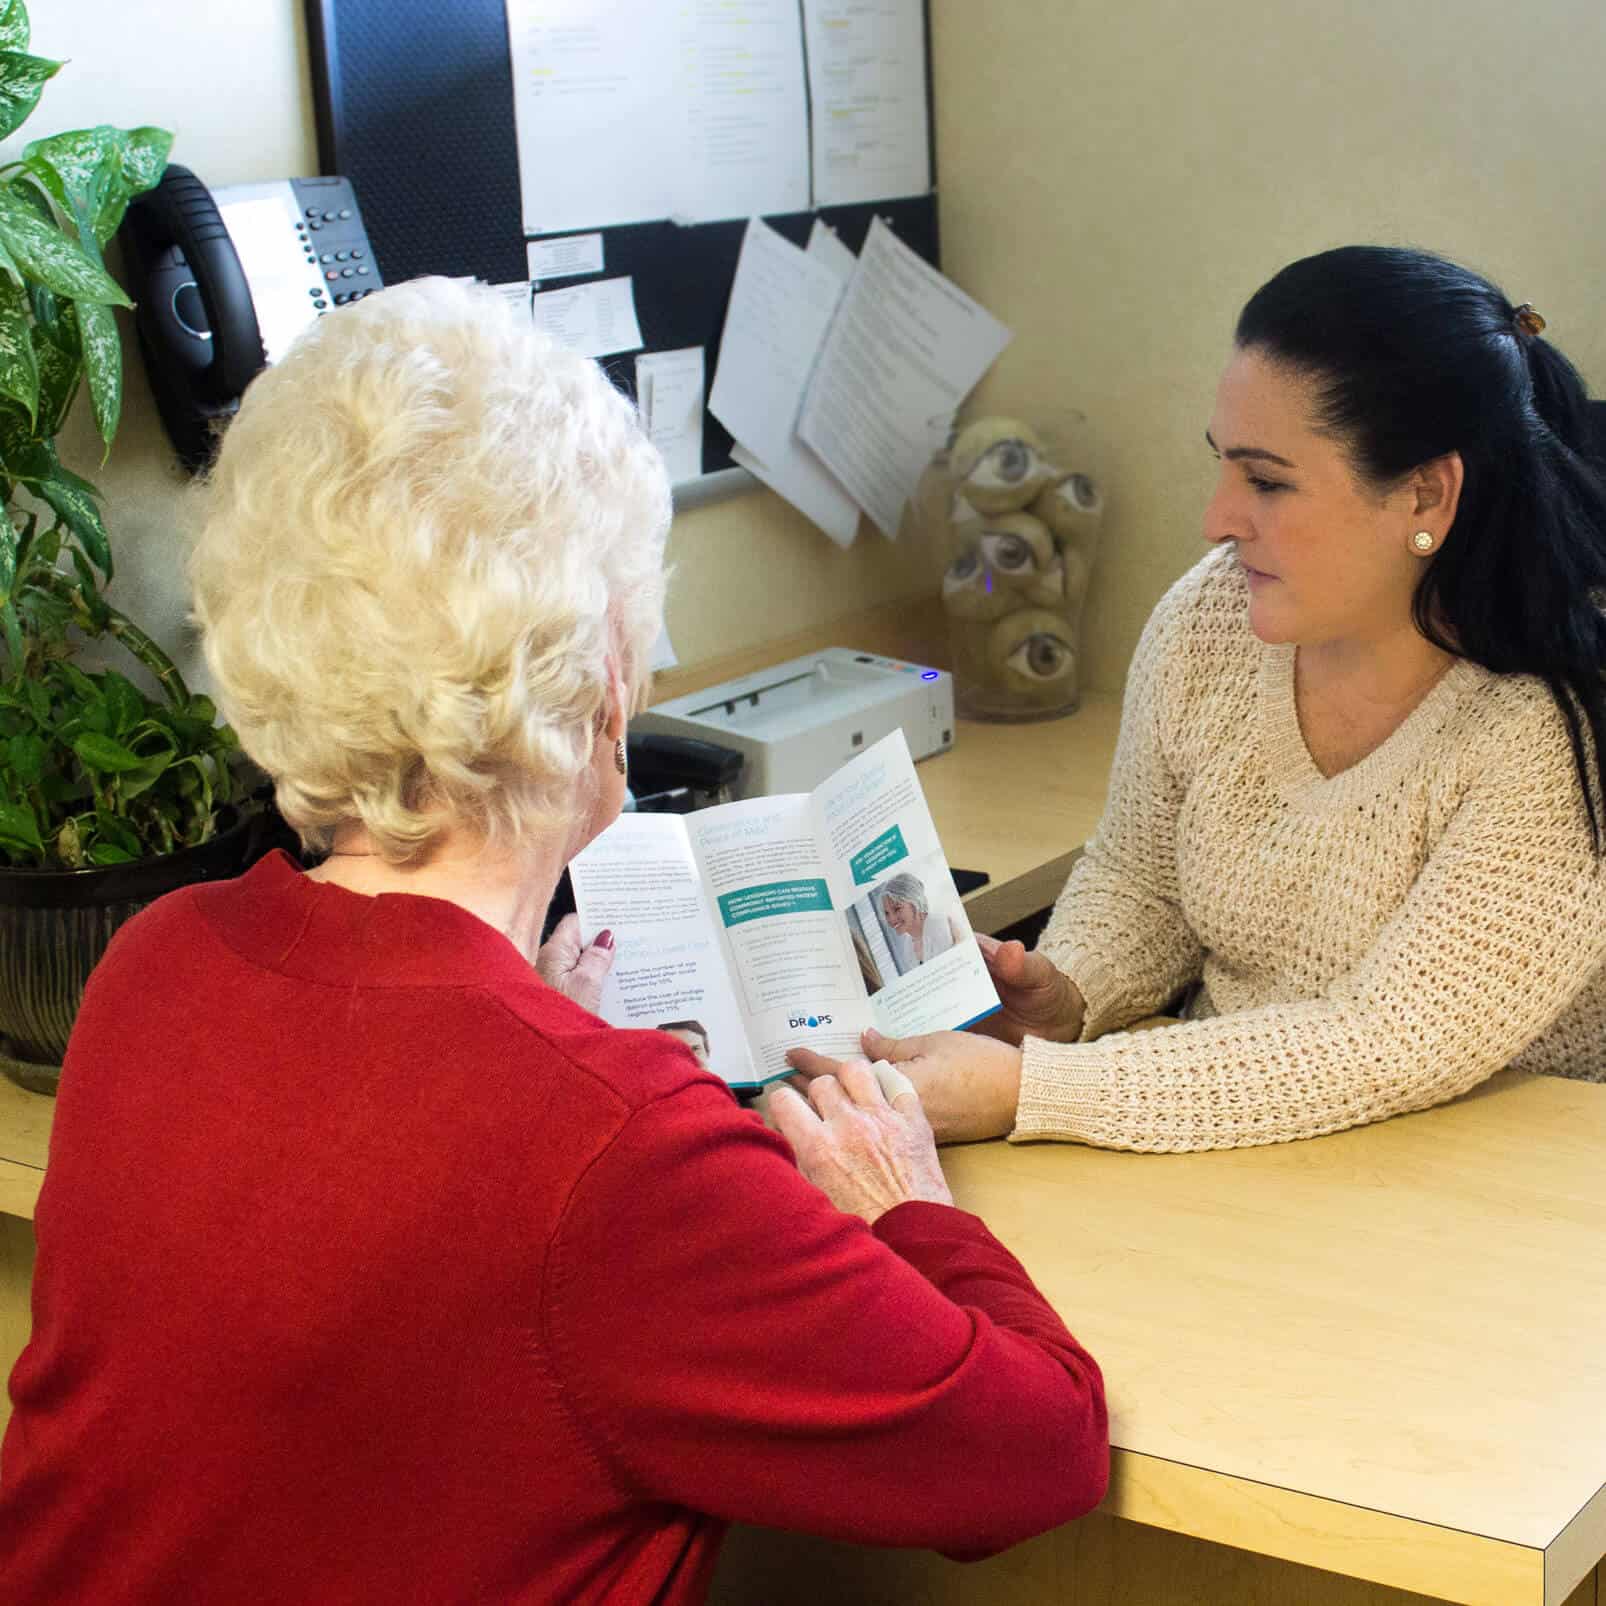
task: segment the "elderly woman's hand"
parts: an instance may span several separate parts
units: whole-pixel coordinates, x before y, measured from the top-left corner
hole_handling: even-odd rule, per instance
[[[871,1030],[861,1036],[865,1054],[890,1062],[896,1070],[906,1074],[919,1092],[921,1106],[938,1142],[970,1141],[1006,1135],[1014,1126],[1019,1095],[1020,1051],[1014,1045],[965,1032],[937,1032],[895,1041]],[[838,1073],[838,1062],[802,1048],[789,1050],[787,1060],[813,1087],[813,1080]]]
[[[932,1131],[922,1111],[919,1096],[910,1088],[896,1093],[890,1104],[874,1071],[866,1060],[831,1062],[832,1070],[812,1076],[806,1098],[784,1082],[771,1088],[765,1097],[770,1123],[791,1143],[800,1171],[842,1211],[860,1216],[870,1224],[898,1204],[914,1200],[953,1203],[937,1156]]]
[[[1078,1041],[1085,1018],[1085,1003],[1077,986],[1043,954],[1028,950],[1018,941],[999,942],[995,937],[977,933],[977,940],[1004,1009],[976,1024],[971,1030],[1018,1046],[1027,1035],[1055,1042]]]
[[[537,951],[535,969],[544,982],[592,1013],[599,1009],[603,984],[615,958],[611,931],[602,931],[590,945],[582,944],[578,916],[572,913],[563,917],[546,942]]]

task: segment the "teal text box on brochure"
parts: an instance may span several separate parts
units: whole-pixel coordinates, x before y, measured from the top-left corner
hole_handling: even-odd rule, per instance
[[[850,858],[850,870],[856,885],[863,885],[875,880],[884,869],[909,855],[899,827],[895,825]]]
[[[719,896],[718,901],[724,925],[728,928],[759,918],[807,912],[830,912],[832,908],[828,886],[824,879],[799,879],[749,887]]]

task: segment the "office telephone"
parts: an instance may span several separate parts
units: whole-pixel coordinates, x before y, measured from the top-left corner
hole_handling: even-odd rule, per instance
[[[210,462],[219,433],[251,377],[279,357],[310,321],[383,286],[349,180],[337,177],[299,178],[209,190],[189,169],[170,163],[160,184],[130,205],[121,232],[139,342],[160,415],[182,462],[193,472]]]

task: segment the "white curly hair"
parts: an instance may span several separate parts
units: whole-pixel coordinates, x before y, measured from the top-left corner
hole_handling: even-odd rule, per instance
[[[633,707],[646,682],[646,659],[661,623],[670,496],[667,474],[633,407],[593,362],[555,346],[488,289],[429,277],[384,290],[319,320],[249,387],[205,486],[203,526],[189,564],[195,612],[219,702],[246,750],[273,778],[281,811],[310,849],[327,848],[338,826],[358,821],[391,863],[413,859],[449,824],[470,826],[494,844],[567,824],[584,804],[580,785],[606,712],[611,657]]]

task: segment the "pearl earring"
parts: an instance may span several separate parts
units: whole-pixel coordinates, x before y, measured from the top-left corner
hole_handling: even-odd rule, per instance
[[[624,776],[627,772],[627,754],[625,741],[621,738],[616,740],[614,748],[614,760],[618,773]]]
[[[1424,530],[1419,530],[1412,536],[1412,546],[1417,553],[1425,555],[1433,550],[1434,544],[1434,538],[1430,531]]]

